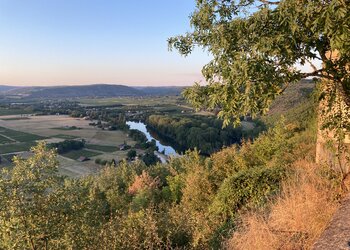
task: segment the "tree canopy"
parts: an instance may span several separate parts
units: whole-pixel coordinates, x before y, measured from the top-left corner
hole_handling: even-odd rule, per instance
[[[282,93],[287,86],[307,77],[316,77],[329,79],[334,82],[333,86],[343,93],[348,94],[350,83],[349,63],[350,53],[350,3],[346,0],[285,0],[279,1],[257,0],[196,0],[196,8],[190,16],[191,32],[168,39],[169,48],[178,50],[181,54],[186,56],[190,54],[196,46],[200,47],[209,52],[214,58],[204,66],[202,72],[208,84],[202,87],[198,82],[191,88],[185,90],[184,95],[196,108],[219,109],[218,116],[223,119],[226,125],[234,118],[237,123],[241,116],[248,114],[253,116],[266,112],[269,106],[276,96]],[[295,64],[310,64],[312,71],[308,72],[298,69]],[[322,61],[322,66],[318,69],[312,62],[316,59]],[[337,53],[337,58],[328,56],[331,51]]]

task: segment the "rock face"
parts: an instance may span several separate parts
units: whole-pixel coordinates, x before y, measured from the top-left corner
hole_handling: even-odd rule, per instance
[[[336,130],[322,129],[323,124],[329,123],[350,124],[350,108],[348,100],[349,99],[344,90],[339,85],[336,89],[336,84],[329,80],[323,81],[322,88],[326,94],[321,101],[319,107],[318,129],[316,151],[316,163],[323,164],[323,163],[333,167],[336,169],[340,166],[347,166],[347,152],[349,152],[350,146],[350,139],[349,134],[345,129],[341,130],[345,133],[345,137],[341,139],[337,138]],[[326,56],[333,61],[338,59],[338,53],[336,52],[328,52]],[[342,144],[343,148],[343,152],[341,156],[338,156],[339,149],[339,144]],[[347,173],[350,169],[343,169]]]
[[[340,119],[345,122],[350,119],[350,115],[349,112],[350,108],[343,99],[342,95],[338,95],[335,102],[336,104],[332,106],[332,111],[329,113],[325,112],[327,108],[327,99],[322,101],[319,106],[318,131],[317,135],[316,154],[316,163],[321,164],[326,164],[336,169],[340,166],[339,165],[345,166],[347,162],[347,154],[350,148],[350,139],[349,134],[345,131],[345,137],[341,140],[336,137],[336,130],[322,129],[322,124],[326,123],[332,120]],[[342,142],[343,146],[343,154],[338,158],[338,150],[339,142]]]
[[[350,208],[350,196],[342,201],[342,204],[338,211],[335,214],[332,220],[326,229],[314,245],[312,249],[317,250],[340,250],[345,249],[350,250],[350,218],[349,214]]]
[[[342,87],[335,88],[335,83],[330,81],[325,81],[323,84],[323,90],[327,93],[332,93],[334,98],[327,96],[320,102],[319,108],[318,129],[316,151],[316,163],[325,164],[332,167],[336,170],[342,172],[344,178],[344,186],[350,177],[349,174],[350,170],[349,166],[350,144],[349,130],[345,130],[346,125],[350,125],[350,114],[349,97],[346,92]],[[350,194],[343,200],[339,209],[336,213],[326,229],[314,245],[312,249],[319,250],[350,249]],[[338,128],[338,132],[344,133],[343,137],[337,137],[336,129],[322,129],[323,124],[332,122],[336,124],[335,128]],[[337,60],[337,53],[328,53],[327,56],[333,60]],[[330,110],[326,110],[330,108],[330,103],[332,104]]]

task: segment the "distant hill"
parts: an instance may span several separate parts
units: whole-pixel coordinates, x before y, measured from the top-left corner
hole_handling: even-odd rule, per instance
[[[0,92],[8,91],[11,90],[19,88],[14,86],[0,85],[0,86]]]
[[[178,86],[171,86],[167,87],[134,87],[137,89],[143,92],[144,94],[152,96],[157,96],[157,95],[161,96],[166,95],[180,95],[183,90],[186,87]]]
[[[302,102],[305,101],[314,89],[315,88],[315,84],[313,80],[306,79],[302,79],[299,83],[296,83],[288,87],[283,94],[277,97],[272,104],[268,113],[268,114],[273,115],[278,115],[282,114],[291,109],[295,107]]]
[[[142,95],[142,92],[130,87],[122,85],[115,85],[99,84],[94,85],[74,86],[49,87],[39,89],[35,89],[30,93],[29,97],[34,98],[64,98],[85,97],[104,97],[127,96],[135,96]]]
[[[95,84],[93,85],[67,86],[39,87],[34,87],[10,88],[8,89],[4,88],[4,90],[1,94],[9,96],[18,96],[28,98],[69,98],[92,97],[107,97],[130,96],[152,96],[175,95],[179,95],[184,87],[131,87],[123,85],[99,84]]]
[[[140,91],[134,88],[122,85],[96,84],[94,85],[72,86],[65,86],[43,87],[28,87],[11,90],[4,93],[9,96],[19,96],[29,98],[65,98],[88,97],[105,97],[128,96],[141,96],[145,94]]]

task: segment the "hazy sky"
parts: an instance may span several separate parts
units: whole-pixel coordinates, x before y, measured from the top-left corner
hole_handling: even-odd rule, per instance
[[[198,80],[202,79],[200,72],[202,66],[209,61],[208,55],[199,50],[186,58],[181,57],[176,51],[168,52],[166,39],[189,30],[189,14],[194,10],[194,0],[85,0],[0,0],[0,84],[17,85],[46,85],[108,83],[113,83],[133,85],[189,85]]]

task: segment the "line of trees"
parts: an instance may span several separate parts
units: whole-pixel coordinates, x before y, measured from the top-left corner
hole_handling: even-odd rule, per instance
[[[153,151],[158,149],[156,145],[156,141],[155,140],[149,141],[148,140],[144,133],[138,130],[134,129],[129,129],[128,134],[130,138],[131,138],[138,143],[135,144],[135,148],[146,149],[150,150],[148,151]]]
[[[235,128],[231,126],[222,129],[223,122],[212,117],[200,116],[168,115],[150,115],[146,121],[148,126],[163,138],[175,143],[183,150],[198,148],[202,154],[208,155],[219,150],[224,146],[228,146],[235,143],[240,143],[243,138],[253,137],[264,129],[263,125],[257,123],[254,131],[247,132],[241,127]]]
[[[65,140],[61,142],[53,143],[51,143],[47,146],[50,148],[55,148],[59,154],[61,154],[69,152],[73,150],[78,150],[84,148],[86,143],[84,139],[80,140]]]

